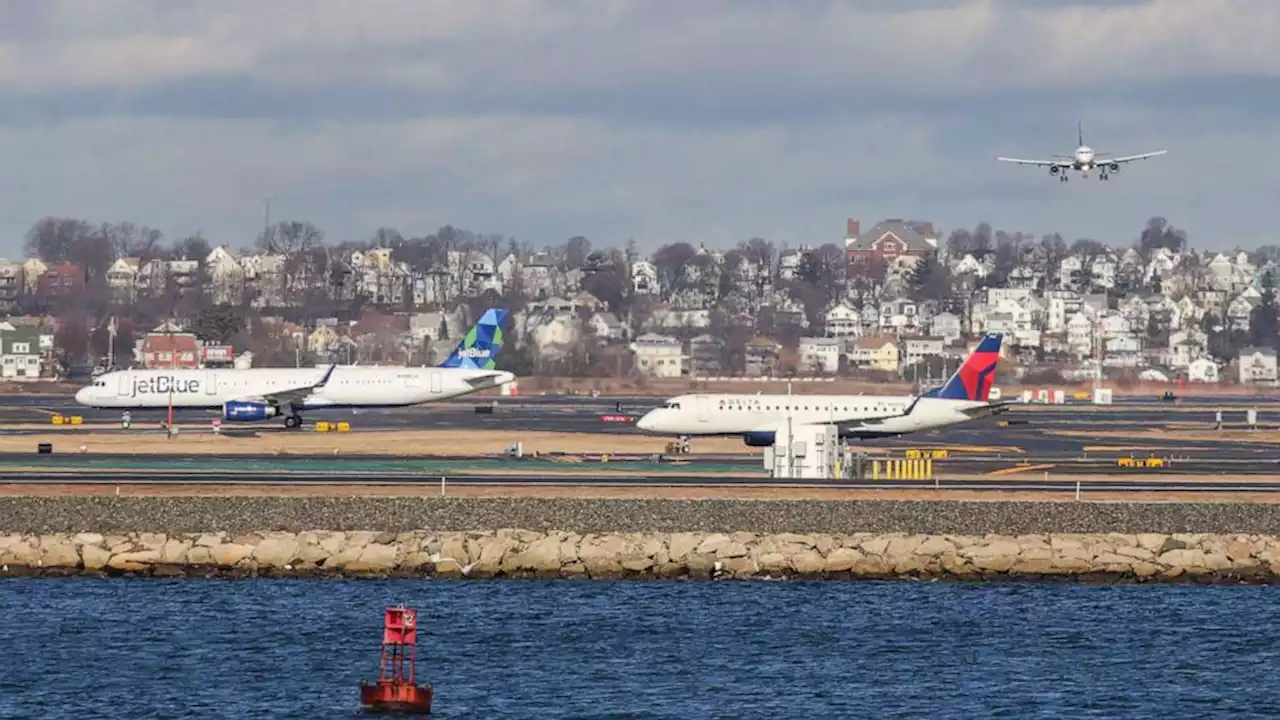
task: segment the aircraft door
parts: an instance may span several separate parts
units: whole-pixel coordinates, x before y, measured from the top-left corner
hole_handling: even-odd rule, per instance
[[[130,395],[130,384],[129,377],[126,373],[121,373],[118,378],[117,395],[121,397],[126,397]]]
[[[442,381],[441,372],[438,370],[430,370],[430,392],[434,394],[438,394],[442,392]]]
[[[204,373],[204,395],[213,396],[217,394],[217,373],[214,371],[208,371]]]
[[[700,395],[695,398],[697,420],[700,422],[707,422],[709,419],[709,410],[710,402],[708,397]]]

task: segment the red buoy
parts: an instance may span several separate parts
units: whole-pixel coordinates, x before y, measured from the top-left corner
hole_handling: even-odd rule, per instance
[[[417,626],[416,611],[401,606],[386,609],[384,616],[384,628],[379,679],[375,682],[360,681],[361,702],[366,709],[391,713],[430,713],[433,690],[431,684],[415,685],[416,643]]]

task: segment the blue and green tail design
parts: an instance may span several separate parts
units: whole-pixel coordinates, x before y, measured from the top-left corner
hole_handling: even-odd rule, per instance
[[[501,327],[507,313],[506,309],[492,308],[485,311],[479,320],[467,333],[451,354],[439,367],[445,368],[484,369],[494,369],[499,352],[503,343],[503,333]]]

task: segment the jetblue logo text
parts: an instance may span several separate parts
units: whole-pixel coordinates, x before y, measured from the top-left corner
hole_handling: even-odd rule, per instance
[[[459,356],[465,358],[485,358],[490,357],[491,354],[490,350],[473,347],[461,349],[458,353]]]
[[[158,376],[145,379],[135,380],[133,384],[133,396],[148,394],[166,394],[170,393],[187,394],[200,393],[200,381],[196,379],[179,379],[172,376]]]

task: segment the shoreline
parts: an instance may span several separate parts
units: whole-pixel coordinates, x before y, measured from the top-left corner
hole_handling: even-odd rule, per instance
[[[338,578],[664,580],[917,580],[990,581],[995,580],[1231,584],[1280,584],[1280,537],[1255,535],[1159,534],[1080,534],[955,536],[857,533],[852,534],[658,533],[585,534],[508,528],[495,531],[382,533],[313,531],[231,535],[226,532],[167,535],[162,533],[13,535],[0,536],[0,577],[133,577],[231,579],[264,578]]]

